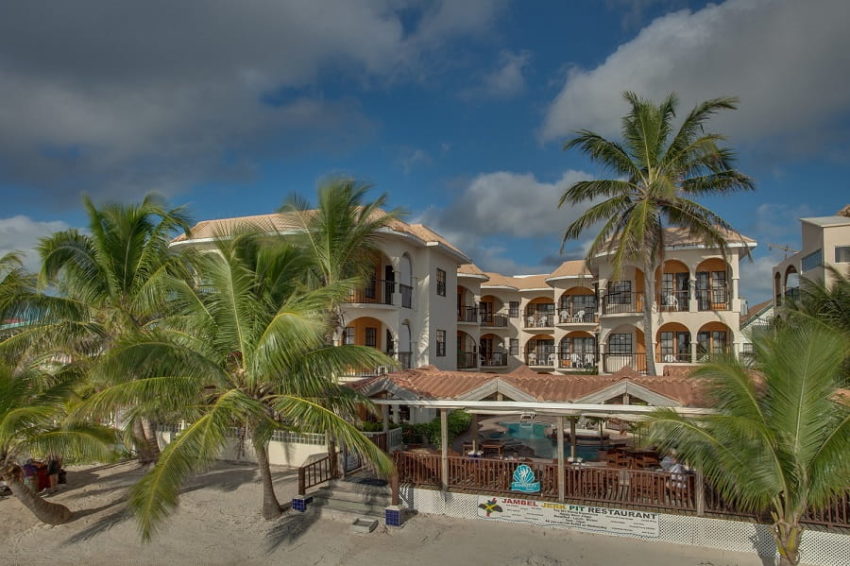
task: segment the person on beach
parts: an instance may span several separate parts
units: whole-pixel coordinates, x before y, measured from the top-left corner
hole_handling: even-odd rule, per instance
[[[58,492],[59,475],[61,467],[61,461],[57,456],[49,455],[47,462],[47,471],[49,479],[49,484],[48,493],[51,494]]]

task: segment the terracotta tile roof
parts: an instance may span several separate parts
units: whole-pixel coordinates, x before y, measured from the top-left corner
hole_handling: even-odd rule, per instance
[[[489,278],[478,266],[473,263],[466,263],[458,266],[458,276],[474,276],[489,279]]]
[[[549,275],[549,279],[560,277],[577,276],[585,275],[588,276],[592,276],[592,274],[587,266],[586,262],[583,260],[571,260],[564,262],[554,271]]]
[[[666,236],[666,245],[670,247],[694,245],[702,244],[701,240],[692,236],[687,229],[677,227],[665,228]],[[720,230],[725,236],[729,243],[735,243],[756,244],[755,240],[734,231],[720,228]]]
[[[488,282],[481,284],[482,288],[493,287],[509,287],[514,289],[518,289],[512,277],[508,277],[494,272],[485,272],[485,275],[489,278]]]
[[[486,283],[482,283],[482,288],[491,287],[510,287],[519,290],[544,289],[552,289],[545,280],[550,276],[546,274],[515,276],[511,277],[492,272],[485,272],[490,280]]]
[[[756,317],[761,314],[773,305],[773,299],[769,299],[769,300],[759,303],[751,307],[747,310],[746,314],[742,315],[740,319],[740,324],[742,327]]]
[[[444,371],[438,369],[433,366],[424,366],[420,368],[405,370],[385,375],[372,377],[352,383],[352,387],[360,391],[377,386],[383,388],[382,384],[391,383],[396,386],[415,393],[422,399],[451,399],[459,397],[499,377],[495,374],[466,372]]]

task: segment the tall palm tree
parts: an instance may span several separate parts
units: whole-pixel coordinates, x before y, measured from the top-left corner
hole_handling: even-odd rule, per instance
[[[150,329],[164,313],[165,290],[175,277],[185,276],[182,264],[168,249],[169,240],[177,230],[188,231],[189,222],[182,207],[169,209],[156,195],[147,195],[140,203],[128,205],[110,204],[98,207],[88,198],[84,198],[89,224],[89,235],[73,229],[56,233],[42,240],[39,247],[43,262],[40,277],[41,285],[54,286],[65,299],[65,303],[77,307],[78,315],[72,318],[54,315],[41,320],[44,324],[34,325],[30,334],[76,358],[87,357],[93,364],[122,337]],[[138,442],[142,461],[153,461],[158,451],[148,416],[137,410],[122,411]],[[133,372],[129,371],[124,377],[132,380]]]
[[[648,441],[666,450],[675,449],[682,460],[702,472],[724,499],[747,511],[760,513],[769,512],[773,522],[773,534],[783,565],[797,565],[802,534],[801,520],[808,511],[825,507],[837,496],[846,492],[850,483],[850,408],[836,401],[835,394],[839,385],[846,344],[844,338],[818,325],[809,323],[755,336],[752,370],[733,357],[708,363],[697,370],[695,376],[708,379],[717,414],[692,419],[684,418],[669,410],[658,410],[648,422]]]
[[[399,209],[384,211],[388,198],[384,193],[372,202],[366,202],[366,195],[370,187],[350,179],[342,178],[327,181],[317,188],[317,207],[297,195],[290,196],[278,212],[292,216],[300,231],[294,239],[307,253],[311,261],[310,270],[314,283],[318,286],[333,286],[342,281],[349,281],[352,287],[363,284],[368,276],[374,273],[374,262],[378,251],[377,242],[381,231],[389,226],[404,213]],[[348,296],[344,295],[333,306],[333,330],[338,333],[345,324],[340,302]]]
[[[591,206],[565,230],[563,243],[576,238],[593,226],[602,223],[587,253],[588,262],[592,261],[600,254],[609,254],[617,278],[626,263],[634,263],[644,270],[646,298],[642,309],[648,374],[656,375],[652,344],[654,340],[652,314],[655,303],[655,271],[663,262],[667,227],[680,227],[708,246],[727,252],[727,238],[739,236],[724,219],[692,199],[696,197],[754,189],[751,178],[733,169],[733,151],[717,145],[724,138],[718,134],[704,132],[705,123],[718,110],[736,108],[736,98],[712,99],[697,105],[687,116],[677,131],[673,129],[677,99],[673,94],[658,105],[627,91],[625,97],[632,109],[622,120],[622,144],[585,129],[564,145],[565,150],[577,147],[618,177],[613,179],[600,179],[576,182],[560,198],[559,207],[580,205],[590,200]]]
[[[15,496],[42,522],[53,525],[67,522],[73,513],[64,505],[46,501],[23,483],[19,462],[22,457],[51,455],[93,461],[106,461],[113,457],[113,446],[116,439],[114,432],[104,427],[68,421],[66,408],[80,375],[72,371],[46,372],[43,363],[23,369],[14,369],[5,363],[0,363],[0,480],[5,481]]]
[[[132,490],[130,503],[138,518],[143,538],[149,539],[158,523],[177,505],[179,487],[187,476],[212,461],[226,444],[231,427],[244,428],[252,440],[263,488],[262,515],[269,520],[280,515],[282,509],[275,495],[268,458],[268,443],[274,430],[283,429],[326,432],[340,438],[387,473],[392,465],[386,456],[343,417],[353,413],[358,403],[369,404],[333,379],[349,368],[364,368],[387,363],[387,358],[375,349],[355,346],[334,346],[326,343],[328,306],[347,290],[348,281],[317,289],[306,289],[301,281],[309,264],[301,251],[281,239],[249,233],[218,241],[218,251],[198,258],[198,286],[183,285],[172,288],[172,296],[183,305],[182,311],[168,318],[152,333],[130,337],[113,349],[99,371],[112,376],[134,368],[141,379],[119,382],[90,397],[81,409],[85,413],[104,413],[116,406],[153,403],[190,423],[163,451],[156,465]]]

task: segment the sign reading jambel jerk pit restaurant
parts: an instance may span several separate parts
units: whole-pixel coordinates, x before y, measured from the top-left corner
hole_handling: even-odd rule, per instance
[[[659,537],[659,519],[657,513],[583,505],[529,500],[490,496],[478,496],[478,516],[485,519],[512,522],[520,522],[565,528],[589,532],[628,535],[655,538]]]

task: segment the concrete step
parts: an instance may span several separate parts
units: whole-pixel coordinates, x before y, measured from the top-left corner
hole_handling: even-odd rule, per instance
[[[345,480],[331,480],[323,489],[327,489],[334,492],[341,493],[351,493],[363,496],[384,495],[390,495],[391,491],[388,485],[381,480],[361,480],[357,481]]]
[[[374,504],[381,504],[385,506],[390,505],[391,497],[389,493],[378,492],[360,493],[331,488],[321,488],[312,494],[314,499],[333,500],[339,500],[353,502],[360,502]]]
[[[369,503],[343,500],[339,499],[330,499],[318,498],[314,496],[312,505],[323,511],[327,509],[336,512],[342,512],[362,516],[370,516],[383,518],[387,504],[383,503]]]

